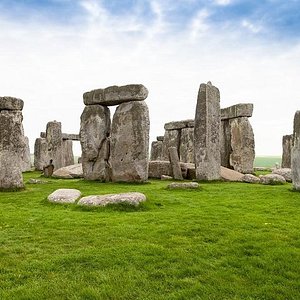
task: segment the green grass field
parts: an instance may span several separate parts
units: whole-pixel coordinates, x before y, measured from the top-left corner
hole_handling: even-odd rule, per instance
[[[172,191],[166,189],[168,182],[154,180],[147,184],[108,184],[78,180],[58,180],[50,179],[48,184],[26,184],[26,191],[0,193],[0,299],[271,299],[300,299],[300,193],[291,191],[291,185],[269,186],[219,182],[211,183],[201,183],[201,189],[193,191]],[[45,199],[56,188],[79,188],[84,195],[134,191],[144,192],[149,200],[139,208],[121,205],[107,208],[81,208],[74,205],[49,204]],[[39,177],[38,172],[24,173],[25,180]]]
[[[254,167],[273,167],[276,165],[274,164],[279,164],[280,167],[281,163],[281,157],[279,156],[256,156],[254,162]]]

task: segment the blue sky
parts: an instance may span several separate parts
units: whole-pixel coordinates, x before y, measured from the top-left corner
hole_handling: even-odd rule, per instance
[[[221,90],[221,108],[241,102],[254,102],[254,113],[251,119],[256,139],[256,154],[281,154],[281,141],[282,135],[291,133],[293,116],[296,110],[300,109],[300,89],[299,85],[300,63],[300,0],[283,1],[197,0],[101,0],[48,0],[44,1],[16,0],[0,0],[0,95],[17,96],[25,101],[24,116],[25,133],[29,136],[32,152],[35,138],[44,130],[47,122],[55,119],[61,121],[65,132],[78,133],[80,115],[83,109],[82,94],[86,91],[115,84],[142,83],[149,89],[148,103],[151,117],[151,139],[163,134],[163,123],[171,121],[194,117],[197,94],[200,83],[211,81]]]

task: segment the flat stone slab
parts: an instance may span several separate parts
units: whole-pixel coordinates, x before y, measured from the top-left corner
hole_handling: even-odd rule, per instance
[[[260,176],[260,182],[261,184],[270,185],[278,185],[286,183],[286,181],[284,177],[280,175],[276,174],[266,174],[268,175],[264,175]]]
[[[238,104],[225,108],[221,109],[221,120],[223,120],[241,117],[251,117],[253,112],[253,104],[249,103],[240,103],[242,104]]]
[[[81,198],[79,202],[78,201],[78,205],[97,206],[105,206],[110,204],[127,203],[136,206],[142,202],[146,201],[146,197],[144,194],[137,192],[130,192],[128,193],[113,194],[99,195],[94,195],[88,196]]]
[[[194,121],[193,119],[189,119],[187,120],[175,121],[167,123],[164,125],[164,129],[167,130],[179,130],[185,128],[193,128],[194,126]]]
[[[62,133],[62,139],[65,140],[79,141],[80,139],[79,134],[72,134]]]
[[[292,182],[292,172],[291,168],[281,168],[277,169],[274,169],[272,173],[275,174],[277,174],[283,176],[287,182]]]
[[[38,179],[30,178],[27,183],[32,184],[45,184],[50,182],[48,181]]]
[[[242,177],[242,181],[246,183],[260,183],[260,178],[259,178],[256,176],[252,174],[246,174]]]
[[[17,110],[21,111],[23,108],[24,104],[23,100],[17,98],[6,96],[4,97],[0,97],[0,111],[3,110]]]
[[[89,105],[98,104],[106,106],[118,105],[125,102],[136,101],[141,101],[146,99],[148,95],[148,90],[144,85],[140,84],[129,84],[131,85],[119,86],[111,86],[104,89],[96,89],[89,92],[84,93],[83,96],[84,104]]]
[[[241,173],[231,169],[226,168],[222,166],[221,165],[220,174],[221,178],[226,181],[242,181],[244,174]]]
[[[83,178],[83,173],[82,164],[73,164],[75,165],[71,165],[64,167],[63,167],[55,171],[52,175],[52,177],[57,178],[69,179],[78,178]]]
[[[199,184],[196,182],[186,182],[182,183],[172,182],[174,183],[170,183],[167,187],[169,189],[197,189],[199,188]]]
[[[75,189],[58,189],[49,195],[48,198],[49,201],[55,203],[62,203],[60,204],[67,203],[75,203],[77,199],[78,199],[81,197],[81,193],[79,190]]]

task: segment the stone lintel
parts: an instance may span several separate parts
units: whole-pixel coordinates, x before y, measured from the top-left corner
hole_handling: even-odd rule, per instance
[[[65,140],[70,140],[77,141],[81,140],[79,138],[79,134],[72,134],[62,133],[62,139]],[[41,132],[40,135],[41,138],[46,138],[46,132]]]
[[[253,112],[253,104],[251,103],[241,103],[225,108],[221,109],[221,120],[223,120],[241,117],[251,117]]]
[[[165,124],[164,127],[165,130],[179,130],[185,128],[190,128],[194,127],[194,120],[192,119],[187,119],[189,120],[176,121],[170,122]]]
[[[0,111],[3,110],[15,110],[22,111],[24,105],[24,101],[20,99],[8,96],[3,96],[5,97],[0,97]]]

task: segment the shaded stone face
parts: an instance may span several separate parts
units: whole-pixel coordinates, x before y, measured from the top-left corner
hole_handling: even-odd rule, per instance
[[[142,101],[146,99],[148,95],[148,91],[146,87],[141,84],[130,84],[132,85],[118,86],[111,86],[104,89],[99,89],[93,90],[89,92],[84,93],[83,97],[85,105],[89,105],[98,104],[106,106],[117,105],[127,102],[136,101]]]
[[[291,168],[291,154],[293,143],[293,135],[284,135],[282,141],[282,150],[283,148],[282,156],[282,160],[281,167],[284,168]]]
[[[192,163],[194,163],[194,128],[185,128],[181,130],[180,147],[179,149],[180,159],[181,162]]]
[[[6,96],[8,97],[0,97],[0,111],[3,110],[17,110],[22,111],[24,104],[23,100],[16,98]]]
[[[231,121],[227,120],[222,120],[221,123],[221,133],[220,137],[221,149],[221,165],[227,168],[231,168],[230,164],[231,144],[231,131],[229,123]]]
[[[21,159],[21,168],[22,172],[30,171],[31,169],[31,158],[29,145],[29,141],[28,137],[24,137],[24,147],[20,157]]]
[[[237,118],[229,120],[229,124],[231,132],[231,145],[232,151],[230,155],[230,164],[233,168],[235,170],[242,173],[253,173],[253,164],[255,156],[255,146],[254,135],[252,127],[247,117],[240,117],[242,118]]]
[[[110,132],[110,112],[108,108],[100,105],[89,105],[91,106],[86,106],[81,116],[80,135],[80,140],[82,151],[82,163],[84,178],[90,180],[109,181],[110,167],[108,161],[109,160],[110,144],[109,138]]]
[[[75,164],[74,163],[73,145],[72,140],[63,140],[62,143],[62,148],[63,162],[63,166],[67,166]]]
[[[162,141],[154,141],[151,143],[151,147],[150,160],[161,160],[162,153],[162,149],[163,143]]]
[[[35,140],[34,151],[34,168],[37,170],[43,170],[43,167],[47,165],[48,165],[50,159],[48,153],[48,146],[47,142],[45,138],[38,138]]]
[[[162,152],[162,160],[169,160],[169,153],[168,148],[171,147],[176,147],[176,150],[177,148],[179,152],[180,139],[180,135],[181,131],[179,130],[166,130],[165,133],[163,141]]]
[[[293,139],[293,145],[291,155],[291,162],[292,180],[293,188],[298,191],[300,191],[300,111],[296,111],[295,116],[294,114]]]
[[[25,147],[26,147],[22,123],[23,118],[21,111],[0,110],[0,115],[0,190],[6,190],[23,188],[24,187],[22,175],[21,162],[21,157]]]
[[[220,110],[220,94],[217,88],[208,83],[209,84],[201,84],[199,90],[195,118],[194,138],[195,156],[196,178],[198,180],[216,180],[220,178],[220,168],[221,164],[220,147],[220,125],[221,121]]]
[[[118,181],[131,182],[138,181],[142,182],[148,179],[149,132],[150,126],[149,113],[147,105],[144,101],[139,101],[137,102],[132,102],[124,103],[118,106],[113,117],[111,133],[111,151],[110,162],[112,170],[112,181],[116,182]]]

